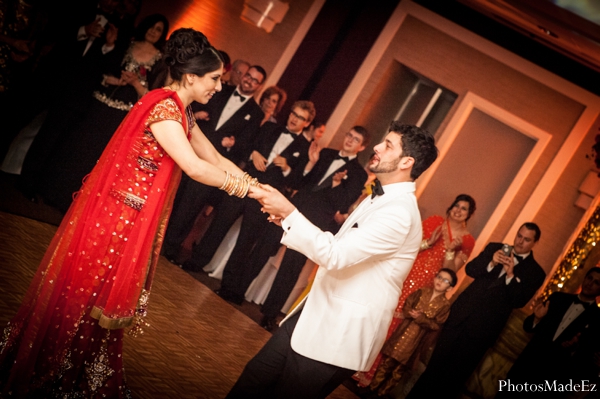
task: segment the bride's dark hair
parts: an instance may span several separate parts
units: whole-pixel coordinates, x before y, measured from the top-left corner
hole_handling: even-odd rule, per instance
[[[185,74],[194,74],[201,77],[210,72],[217,70],[224,63],[220,52],[210,45],[205,35],[200,32],[190,28],[181,28],[174,31],[170,36],[166,43],[163,53],[161,69],[161,76],[155,80],[164,85],[168,76],[175,81],[181,81]]]

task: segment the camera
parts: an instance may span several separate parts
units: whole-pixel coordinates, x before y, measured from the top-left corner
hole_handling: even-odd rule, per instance
[[[504,255],[506,256],[510,256],[512,252],[513,248],[512,246],[507,244],[503,244],[502,250]]]

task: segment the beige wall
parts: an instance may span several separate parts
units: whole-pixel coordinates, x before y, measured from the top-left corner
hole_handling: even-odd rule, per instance
[[[442,131],[466,92],[472,92],[514,115],[550,134],[552,138],[491,235],[491,241],[502,241],[521,210],[555,157],[584,110],[584,105],[458,40],[428,24],[409,15],[402,24],[348,113],[330,146],[336,146],[341,132],[358,123],[380,131],[382,121],[371,119],[383,115],[394,114],[398,109],[385,109],[385,102],[376,102],[383,86],[387,87],[385,79],[394,82],[394,63],[398,62],[436,82],[460,96],[440,129]],[[550,270],[584,211],[572,205],[577,195],[577,187],[589,169],[594,167],[593,163],[584,156],[589,150],[593,131],[567,167],[568,173],[560,178],[548,199],[534,219],[543,229],[543,238],[535,252],[544,269]],[[432,186],[427,188],[427,196],[444,197],[448,186],[431,179]],[[475,190],[494,190],[495,182],[482,179],[470,181]],[[485,157],[476,156],[473,163],[467,164],[471,169],[484,168]],[[490,151],[483,145],[471,151]],[[443,203],[436,212],[444,211],[448,204]],[[485,131],[485,124],[479,127]],[[430,213],[423,212],[425,218]],[[379,105],[375,110],[374,103]]]
[[[551,135],[552,139],[515,197],[504,217],[492,232],[491,240],[502,240],[551,163],[584,109],[582,104],[497,60],[418,19],[409,15],[394,36],[372,74],[360,91],[330,143],[331,148],[338,146],[343,133],[355,124],[361,124],[378,131],[385,128],[398,109],[386,108],[386,101],[375,101],[382,95],[393,96],[393,83],[398,81],[398,63],[405,65],[459,95],[457,103],[440,128],[442,130],[466,92],[472,92],[545,131]],[[203,31],[217,48],[227,51],[232,58],[243,58],[262,65],[271,73],[313,4],[313,0],[290,0],[290,9],[282,22],[270,34],[241,20],[240,16],[243,6],[243,0],[222,1],[218,0],[172,0],[167,3],[161,0],[145,0],[141,16],[160,11],[170,18],[173,27],[190,26]],[[584,212],[573,205],[578,187],[588,170],[594,168],[593,162],[586,158],[598,128],[591,129],[575,155],[570,161],[534,220],[543,228],[543,237],[536,251],[536,256],[547,271],[552,267]],[[493,189],[493,183],[485,181],[474,181],[485,189]]]
[[[169,18],[172,28],[191,27],[201,31],[206,35],[213,46],[228,53],[233,61],[238,58],[244,59],[253,64],[261,65],[270,74],[312,5],[314,0],[301,0],[289,1],[290,7],[282,22],[276,26],[271,33],[241,20],[240,16],[242,12],[244,0],[236,0],[144,0],[141,17],[154,13],[163,13]]]
[[[546,233],[540,245],[540,257],[544,262],[544,266],[552,267],[568,243],[570,237],[585,211],[573,205],[579,195],[578,188],[590,170],[596,170],[594,162],[586,157],[592,154],[592,146],[595,141],[595,136],[600,133],[600,116],[584,139],[582,144],[577,150],[573,158],[559,177],[556,185],[553,189],[548,200],[543,205],[536,217],[541,227]]]

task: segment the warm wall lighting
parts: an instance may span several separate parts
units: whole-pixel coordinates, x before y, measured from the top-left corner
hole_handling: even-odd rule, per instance
[[[244,7],[241,15],[241,19],[263,29],[269,33],[272,31],[276,24],[282,21],[289,8],[289,4],[287,3],[276,0],[244,0]]]
[[[591,204],[596,196],[600,191],[600,178],[597,171],[589,171],[584,180],[581,184],[578,190],[580,193],[575,203],[575,205],[583,209],[588,209]]]

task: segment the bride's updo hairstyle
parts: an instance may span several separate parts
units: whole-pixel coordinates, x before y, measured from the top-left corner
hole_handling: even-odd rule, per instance
[[[156,79],[164,84],[168,83],[165,78],[170,77],[173,81],[182,82],[185,86],[185,80],[182,79],[185,74],[193,74],[201,77],[208,73],[216,70],[223,65],[223,60],[220,52],[210,45],[205,35],[200,32],[190,28],[181,28],[174,31],[170,36],[166,43],[163,53],[162,61],[164,69],[163,73],[165,79]]]

